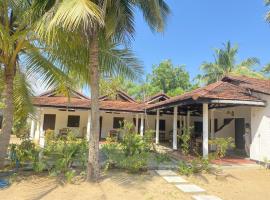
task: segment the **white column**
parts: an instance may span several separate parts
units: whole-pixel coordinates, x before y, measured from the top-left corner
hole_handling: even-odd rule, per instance
[[[35,125],[36,127],[35,123],[36,124],[34,119],[32,119],[31,122],[30,137],[30,140],[33,140],[35,136]]]
[[[187,111],[187,125],[186,123],[187,129],[189,129],[190,125],[190,111]]]
[[[91,110],[89,110],[88,113],[87,127],[86,136],[88,142],[90,140],[90,136],[91,124]]]
[[[209,124],[208,115],[208,104],[204,103],[203,106],[203,146],[202,144],[203,148],[203,157],[208,157],[208,122]]]
[[[178,109],[176,105],[174,108],[173,123],[173,150],[177,150],[177,109]]]
[[[141,114],[141,122],[140,131],[140,135],[143,136],[144,134],[144,114]]]
[[[37,141],[39,141],[40,135],[40,117],[39,117],[36,124],[35,134],[34,134],[36,142]]]
[[[156,120],[156,144],[159,144],[159,123],[160,111],[161,110],[157,109]]]
[[[45,144],[45,133],[43,129],[44,118],[44,114],[42,110],[40,113],[40,125],[39,129],[40,128],[39,132],[40,136],[39,139],[39,143],[41,148],[44,148]]]
[[[139,116],[140,115],[136,114],[136,125],[135,127],[136,131],[135,129],[136,135],[138,133],[139,129]]]
[[[215,134],[215,129],[214,131],[215,125],[214,114],[214,110],[213,108],[210,112],[211,124],[210,131],[211,129],[211,139],[213,139]]]

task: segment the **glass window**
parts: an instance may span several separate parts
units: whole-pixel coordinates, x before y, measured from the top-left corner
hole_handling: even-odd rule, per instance
[[[124,118],[120,117],[114,117],[113,120],[113,128],[116,129],[121,128],[122,127],[124,122]]]
[[[80,125],[80,116],[70,115],[68,117],[68,122],[67,127],[79,127]]]

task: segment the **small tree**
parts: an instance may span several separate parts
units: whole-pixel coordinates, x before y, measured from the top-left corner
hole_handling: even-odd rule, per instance
[[[193,127],[186,127],[188,128],[184,128],[183,133],[183,134],[179,136],[179,137],[181,141],[181,146],[180,144],[182,152],[184,155],[188,155],[188,154],[190,151],[190,143],[191,135],[191,131]]]
[[[230,138],[216,138],[209,141],[209,144],[215,145],[216,147],[216,152],[214,153],[214,157],[219,159],[221,161],[222,158],[225,157],[226,153],[229,148],[234,148],[235,146],[233,138],[229,137]]]

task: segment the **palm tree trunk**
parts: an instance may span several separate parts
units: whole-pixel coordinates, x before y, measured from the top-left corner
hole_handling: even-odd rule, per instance
[[[98,180],[100,172],[99,161],[99,122],[100,118],[99,107],[99,66],[98,37],[96,33],[92,38],[93,38],[90,45],[89,66],[90,77],[91,99],[91,126],[90,133],[89,148],[89,152],[87,170],[87,180],[90,181],[94,181]]]
[[[11,71],[11,73],[5,72],[5,81],[4,100],[5,107],[3,110],[3,123],[2,130],[0,134],[0,169],[4,167],[4,163],[6,156],[7,151],[10,140],[11,132],[12,132],[13,120],[13,114],[14,110],[13,101],[13,89],[14,75]]]

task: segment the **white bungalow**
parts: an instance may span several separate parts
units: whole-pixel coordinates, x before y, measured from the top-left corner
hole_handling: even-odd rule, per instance
[[[207,156],[211,148],[209,148],[208,139],[218,137],[233,137],[235,140],[236,149],[244,150],[245,143],[243,135],[247,131],[251,133],[250,159],[259,161],[263,161],[265,157],[270,158],[270,81],[244,77],[227,76],[220,81],[176,97],[170,98],[164,94],[158,94],[148,99],[144,102],[138,102],[120,90],[113,99],[110,95],[100,97],[100,139],[104,139],[112,132],[118,129],[121,121],[126,120],[134,123],[137,133],[143,135],[148,128],[156,131],[156,143],[161,143],[165,142],[169,143],[174,150],[179,149],[177,135],[181,134],[181,129],[184,127],[192,126],[192,139],[196,144],[201,145],[203,155]],[[43,147],[44,143],[44,134],[47,129],[53,130],[58,134],[65,134],[69,128],[80,137],[89,137],[90,131],[90,118],[91,100],[87,97],[77,92],[72,91],[72,95],[68,98],[54,91],[50,91],[34,98],[33,102],[37,109],[36,118],[32,119],[31,132],[31,138],[38,140]]]

